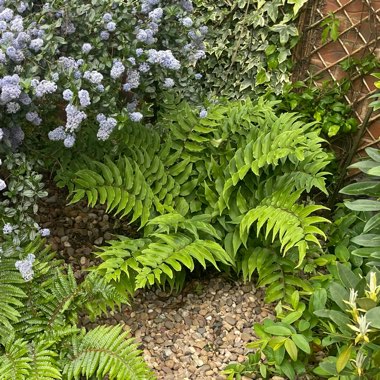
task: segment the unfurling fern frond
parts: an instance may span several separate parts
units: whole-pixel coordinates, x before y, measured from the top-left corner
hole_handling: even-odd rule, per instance
[[[246,244],[251,226],[257,221],[256,232],[257,236],[265,225],[265,239],[271,232],[272,236],[272,241],[276,238],[280,240],[281,248],[284,255],[290,248],[298,247],[300,265],[305,257],[308,246],[308,242],[313,242],[319,246],[320,244],[315,235],[325,236],[322,230],[315,226],[316,223],[329,222],[325,218],[317,216],[310,216],[310,214],[326,207],[314,205],[304,206],[296,203],[298,200],[302,191],[298,191],[291,193],[288,188],[282,191],[279,191],[266,198],[256,207],[250,210],[242,219],[240,225],[240,233],[243,243]]]
[[[73,351],[64,365],[63,372],[68,380],[75,379],[80,379],[82,375],[90,379],[93,375],[97,378],[104,378],[106,375],[109,380],[145,380],[154,379],[153,375],[141,357],[137,345],[133,339],[128,339],[129,331],[123,331],[123,326],[99,326],[93,330],[74,337],[72,343]]]

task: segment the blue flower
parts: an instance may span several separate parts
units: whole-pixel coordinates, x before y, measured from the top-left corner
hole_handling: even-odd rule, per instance
[[[63,126],[59,126],[61,127],[58,127],[48,133],[48,138],[52,141],[56,141],[63,140],[66,138],[66,134]]]
[[[50,230],[48,228],[44,228],[39,231],[42,237],[46,237],[50,235]]]
[[[88,54],[92,49],[92,45],[89,43],[84,43],[82,46],[82,52],[86,54]]]
[[[172,88],[174,85],[175,84],[173,79],[171,78],[165,78],[163,86],[166,88]]]
[[[182,25],[183,25],[188,28],[190,28],[193,24],[193,22],[191,18],[190,17],[186,17],[181,20],[182,21]]]
[[[114,129],[116,127],[117,123],[116,119],[115,119],[111,117],[106,118],[104,114],[99,114],[97,117],[99,124],[99,129],[97,133],[97,138],[102,141],[103,141],[107,140]]]
[[[161,8],[157,8],[150,12],[149,13],[148,17],[153,21],[157,22],[160,21],[163,15],[163,9]]]
[[[91,103],[91,101],[89,93],[87,90],[80,90],[78,93],[78,97],[81,105],[82,107],[86,107],[90,105]]]
[[[109,32],[107,31],[102,31],[100,34],[100,38],[103,40],[108,40],[110,36]]]
[[[104,22],[108,23],[108,22],[112,21],[112,15],[109,13],[105,13],[102,18]]]
[[[20,260],[16,261],[15,266],[19,271],[21,275],[26,282],[32,280],[34,275],[33,266],[33,264],[35,260],[35,255],[33,254],[28,254],[26,259],[24,260]]]
[[[139,41],[144,42],[147,40],[148,36],[146,31],[142,29],[139,29],[136,35],[136,39]]]
[[[111,73],[110,74],[111,78],[116,79],[120,77],[124,72],[125,71],[125,67],[122,62],[118,61],[115,61],[111,69]]]
[[[99,72],[94,70],[92,71],[85,71],[83,77],[89,81],[93,84],[99,84],[101,83],[103,79],[103,75]]]
[[[72,148],[75,143],[75,136],[71,135],[68,135],[64,140],[64,146],[67,148]]]
[[[34,86],[33,86],[33,82],[32,85],[34,88],[35,86],[35,93],[36,97],[41,97],[45,95],[46,94],[54,93],[57,89],[57,86],[55,82],[45,80],[39,81],[37,79],[37,83],[36,81]]]
[[[37,112],[28,112],[26,115],[26,119],[30,122],[37,126],[41,124],[42,120],[39,116]]]
[[[144,62],[140,64],[139,67],[139,71],[145,73],[149,71],[150,69],[150,65],[148,63]]]
[[[20,105],[18,103],[14,102],[10,102],[8,103],[7,104],[7,113],[15,114],[16,113],[20,110]]]
[[[64,89],[62,96],[63,94],[63,99],[67,101],[70,101],[73,97],[73,93],[70,89],[66,89],[65,91]]]
[[[108,22],[106,26],[106,29],[111,32],[115,31],[116,29],[116,23],[111,21],[112,22]]]
[[[142,120],[143,116],[140,112],[133,112],[129,114],[130,120],[134,122],[140,122]]]
[[[191,0],[181,0],[180,3],[180,4],[184,10],[188,12],[192,12],[193,10],[193,5]]]
[[[13,231],[13,227],[10,223],[6,223],[3,227],[3,233],[6,234],[11,234]]]
[[[203,118],[207,117],[208,113],[206,109],[202,108],[199,114],[199,117],[202,118]]]

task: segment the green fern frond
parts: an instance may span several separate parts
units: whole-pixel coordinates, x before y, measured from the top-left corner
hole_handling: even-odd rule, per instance
[[[109,246],[99,248],[103,251],[96,254],[105,261],[95,269],[105,277],[107,281],[120,281],[123,272],[132,283],[134,290],[152,284],[163,285],[173,279],[177,273],[186,268],[193,272],[196,262],[206,268],[208,262],[218,269],[218,263],[232,266],[233,260],[219,244],[209,238],[213,237],[220,239],[218,232],[207,221],[210,216],[204,215],[188,220],[179,213],[158,216],[149,223],[153,226],[158,226],[154,232],[150,233],[147,237],[139,239],[130,239],[125,237],[117,241],[111,241]]]
[[[103,277],[93,272],[86,276],[85,280],[80,285],[81,291],[83,294],[83,300],[82,302],[90,320],[95,320],[100,314],[106,314],[109,310],[113,310],[115,306],[120,308],[121,304],[129,304],[129,298],[127,293],[116,288],[114,285],[107,282],[104,277]]]
[[[271,232],[272,236],[272,242],[276,237],[280,241],[282,253],[285,255],[288,250],[294,247],[298,247],[299,257],[299,266],[305,257],[308,246],[308,242],[313,242],[319,246],[320,244],[315,235],[319,235],[325,237],[324,232],[313,224],[327,222],[329,221],[325,218],[317,216],[310,216],[310,214],[319,210],[327,208],[315,205],[304,206],[296,203],[301,195],[302,190],[296,191],[292,193],[287,189],[283,189],[266,198],[256,207],[248,212],[242,219],[240,225],[240,233],[243,243],[246,244],[249,236],[249,231],[252,225],[257,221],[256,230],[257,237],[262,229],[265,225],[265,239]]]
[[[309,283],[298,276],[294,276],[294,264],[293,260],[281,256],[273,249],[258,247],[252,250],[241,250],[242,258],[239,264],[238,269],[242,274],[244,281],[251,281],[253,273],[257,271],[258,279],[257,283],[259,287],[265,287],[265,303],[271,303],[279,300],[283,300],[286,302],[290,302],[292,294],[298,289],[304,293],[310,294],[313,290]]]
[[[0,324],[8,328],[12,328],[12,325],[20,319],[21,315],[18,309],[23,306],[23,301],[27,296],[25,292],[21,289],[20,285],[24,282],[19,273],[15,267],[16,260],[11,258],[4,258],[1,260],[0,281]]]
[[[124,332],[122,326],[100,326],[80,336],[73,337],[73,352],[64,365],[63,372],[68,380],[75,379],[80,379],[81,375],[87,378],[94,376],[99,379],[106,376],[111,380],[146,380],[154,378],[150,370],[142,359],[136,344],[133,339],[128,339],[129,332]]]
[[[0,380],[23,380],[27,379],[30,373],[32,360],[29,356],[28,341],[21,339],[8,339],[4,347],[4,353],[0,357]]]
[[[30,371],[28,375],[28,380],[47,380],[60,379],[62,378],[60,369],[59,369],[57,361],[58,354],[50,348],[56,342],[52,341],[46,341],[43,339],[42,341],[34,342],[28,345],[29,351],[29,357],[31,358],[30,367]]]
[[[54,256],[49,247],[45,247],[45,243],[43,239],[36,239],[20,250],[20,257],[24,257],[30,254],[34,254],[37,258],[34,267],[35,274],[33,282],[25,282],[18,271],[15,266],[16,257],[6,257],[1,260],[0,283],[0,325],[17,330],[21,328],[21,325],[25,326],[24,322],[30,317],[30,311],[35,310],[35,305],[40,302],[45,297],[40,297],[44,287],[43,284],[49,277],[48,273],[60,262],[56,261],[54,264],[50,261]],[[36,283],[42,286],[35,286]]]

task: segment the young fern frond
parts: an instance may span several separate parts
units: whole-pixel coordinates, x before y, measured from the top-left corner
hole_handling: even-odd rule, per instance
[[[141,357],[137,345],[133,339],[128,339],[129,332],[123,331],[122,326],[98,326],[93,330],[74,337],[72,343],[73,351],[66,361],[63,367],[63,373],[68,380],[74,379],[77,380],[84,376],[88,379],[94,376],[99,379],[106,377],[111,380],[148,380],[154,378],[150,370]]]
[[[296,203],[301,195],[302,190],[291,193],[288,188],[277,192],[266,198],[256,207],[247,212],[242,219],[240,225],[240,233],[243,243],[246,244],[251,226],[257,221],[256,234],[258,236],[262,228],[265,227],[265,240],[271,232],[273,241],[277,237],[281,245],[281,250],[284,255],[293,247],[297,247],[299,255],[299,265],[301,264],[306,254],[308,246],[308,242],[313,242],[319,246],[320,244],[315,235],[325,236],[322,230],[313,224],[327,222],[329,221],[325,218],[317,216],[310,216],[310,214],[319,210],[327,208],[322,206],[312,205],[304,206]]]

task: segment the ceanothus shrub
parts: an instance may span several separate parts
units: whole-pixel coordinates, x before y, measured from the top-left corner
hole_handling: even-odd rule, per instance
[[[102,141],[107,140],[120,122],[140,122],[145,117],[153,115],[151,111],[166,91],[185,90],[187,83],[200,77],[195,71],[196,62],[205,57],[203,40],[208,29],[204,27],[196,28],[196,21],[191,18],[193,8],[190,0],[69,0],[35,1],[0,0],[0,101],[1,113],[0,143],[14,150],[20,145],[27,133],[32,133],[37,128],[54,141],[61,141],[68,149],[73,146],[82,128],[97,126],[97,138]]]

